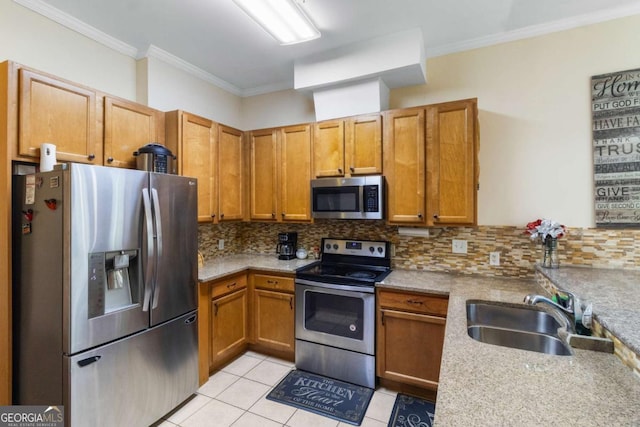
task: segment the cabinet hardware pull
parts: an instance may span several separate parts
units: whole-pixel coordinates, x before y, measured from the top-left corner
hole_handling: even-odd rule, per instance
[[[354,166],[350,166],[350,171],[353,172],[355,171],[355,167]]]
[[[439,220],[439,216],[438,214],[434,214],[433,217],[435,220]]]
[[[215,214],[213,214],[212,213],[211,218],[215,218]]]
[[[216,303],[214,303],[214,316],[217,316],[218,312],[218,304]]]
[[[270,284],[278,284],[278,281],[276,280],[267,280],[267,283]]]
[[[290,309],[293,310],[293,297],[290,297]]]
[[[283,218],[284,218],[286,214],[284,213],[286,212],[282,212],[281,215]]]
[[[419,305],[423,305],[423,301],[409,299],[408,301],[407,299],[407,303],[412,304]]]
[[[93,160],[95,159],[95,155],[93,154],[89,154],[88,156],[88,160]]]
[[[343,172],[341,168],[338,168],[338,173],[340,174],[344,173]]]
[[[232,283],[227,285],[227,288],[230,289],[235,287],[237,283],[235,282]]]
[[[383,310],[381,313],[381,322],[382,326],[385,326],[385,313]]]
[[[108,163],[112,163],[114,161],[113,157],[109,157],[107,160]]]
[[[220,216],[221,219],[224,218],[224,213],[221,213]]]
[[[273,219],[274,218],[276,217],[276,213],[274,212],[273,211],[271,215]]]
[[[420,211],[417,215],[418,218],[422,218],[422,216],[423,216],[421,212]]]

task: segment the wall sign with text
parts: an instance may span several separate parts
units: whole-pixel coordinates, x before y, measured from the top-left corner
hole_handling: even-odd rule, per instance
[[[595,197],[595,217],[597,227],[640,227],[640,69],[637,69],[595,76],[591,78],[592,101],[592,127],[594,158]]]

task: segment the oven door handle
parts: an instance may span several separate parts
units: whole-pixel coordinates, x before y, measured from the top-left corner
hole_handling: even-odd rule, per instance
[[[338,284],[334,284],[312,281],[304,279],[296,278],[295,280],[295,284],[305,285],[310,286],[332,290],[340,290],[344,291],[357,292],[365,294],[370,294],[375,293],[375,285],[367,286],[357,286]]]

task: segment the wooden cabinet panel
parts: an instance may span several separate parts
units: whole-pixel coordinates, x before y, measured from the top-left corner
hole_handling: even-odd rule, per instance
[[[198,355],[199,385],[201,386],[208,381],[210,374],[210,335],[211,323],[210,319],[211,299],[211,285],[208,283],[200,283],[198,286]]]
[[[56,144],[57,159],[61,161],[69,161],[96,164],[102,164],[102,143],[97,134],[96,109],[96,92],[92,90],[25,69],[19,69],[19,136],[18,155],[36,158],[40,158],[40,145],[45,142]]]
[[[277,152],[277,130],[271,128],[270,130],[258,131],[252,132],[249,137],[250,145],[250,219],[257,220],[276,221],[278,209],[278,186],[277,173],[278,169]]]
[[[345,140],[345,164],[347,171],[350,175],[357,175],[382,174],[382,119],[379,114],[354,117],[347,120],[347,126]]]
[[[428,188],[427,193],[428,225],[475,225],[477,207],[476,134],[475,127],[476,113],[476,100],[451,102],[427,107],[427,176]]]
[[[255,288],[284,292],[288,292],[293,293],[295,289],[294,277],[288,277],[272,275],[258,274],[253,274],[253,279]]]
[[[425,177],[425,109],[418,109],[395,110],[385,113],[384,166],[388,191],[388,222],[398,224],[412,224],[421,225],[425,224],[425,192],[426,188]]]
[[[438,315],[446,317],[448,308],[448,298],[445,296],[435,296],[418,293],[402,293],[386,291],[381,289],[378,294],[378,302],[380,307],[420,313]]]
[[[281,216],[283,220],[300,221],[307,221],[311,220],[310,197],[311,161],[311,128],[309,124],[305,125],[286,127],[281,130],[281,147],[280,151],[281,177],[280,183],[281,193]]]
[[[330,121],[315,123],[314,130],[313,161],[316,177],[337,177],[345,175],[344,146],[344,120],[332,120]]]
[[[235,220],[242,220],[244,215],[243,190],[244,182],[243,169],[243,155],[242,132],[238,130],[219,124],[218,141],[218,204],[220,221]]]
[[[444,338],[445,324],[445,319],[441,317],[383,309],[379,313],[380,320],[379,324],[377,360],[378,364],[378,375],[387,379],[431,389],[437,389]]]
[[[164,145],[164,113],[146,106],[114,97],[106,96],[104,100],[104,157],[106,165],[127,168],[136,168],[136,160],[132,153],[142,146],[154,142]]]
[[[186,176],[198,178],[198,222],[211,222],[216,209],[215,202],[216,201],[214,184],[215,142],[217,127],[212,121],[189,113],[182,113],[181,120],[181,142],[178,156],[179,174]]]
[[[274,350],[287,352],[293,355],[295,338],[294,327],[295,318],[294,311],[294,295],[291,293],[277,292],[260,289],[255,289],[253,310],[255,343]]]
[[[237,356],[246,346],[248,342],[248,292],[246,287],[246,275],[242,274],[212,285],[211,293],[210,324],[210,357],[209,364],[211,370]],[[243,282],[245,286],[239,286]]]

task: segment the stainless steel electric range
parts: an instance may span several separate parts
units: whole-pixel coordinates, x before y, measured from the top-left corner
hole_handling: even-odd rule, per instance
[[[390,253],[390,243],[385,241],[371,241],[347,239],[322,238],[322,260],[297,270],[295,283],[296,305],[295,335],[296,339],[295,361],[296,368],[375,389],[375,283],[382,280],[391,272]]]

